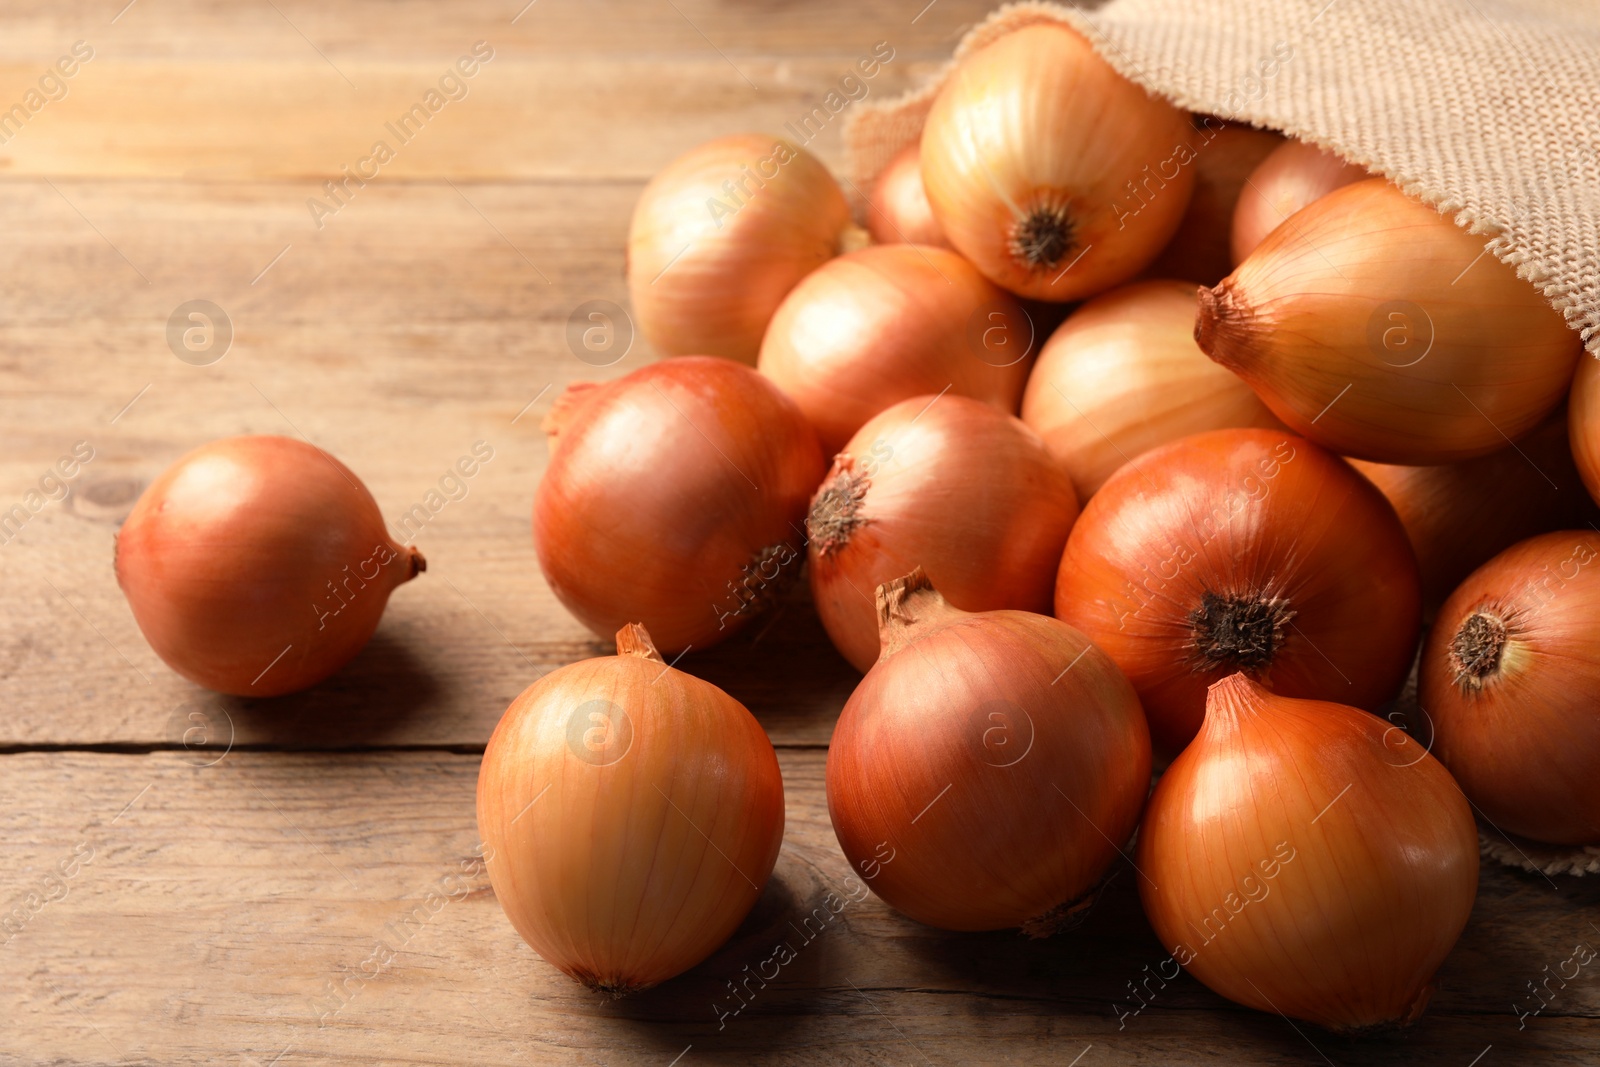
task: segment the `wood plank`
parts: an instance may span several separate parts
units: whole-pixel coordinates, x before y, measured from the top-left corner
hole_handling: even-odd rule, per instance
[[[1530,1003],[1525,985],[1596,937],[1588,922],[1600,900],[1600,882],[1568,879],[1553,887],[1540,878],[1487,869],[1472,926],[1443,969],[1434,1006],[1417,1027],[1402,1034],[1348,1040],[1228,1005],[1185,976],[1169,984],[1139,1015],[1123,1018],[1128,983],[1165,958],[1139,913],[1133,871],[1121,870],[1079,928],[1038,943],[1010,934],[951,935],[915,925],[869,896],[851,902],[821,934],[794,946],[797,957],[735,1016],[727,984],[759,966],[828,892],[853,893],[824,811],[821,752],[782,752],[789,823],[776,875],[750,918],[725,948],[685,976],[626,1002],[602,1002],[543,963],[514,935],[472,859],[476,756],[383,752],[361,756],[233,753],[210,767],[180,752],[138,756],[39,752],[0,758],[0,902],[25,904],[60,860],[93,855],[0,949],[0,999],[7,1003],[6,1058],[29,1062],[266,1063],[288,1046],[281,1063],[517,1063],[546,1060],[666,1064],[692,1045],[682,1062],[851,1063],[1069,1062],[1087,1048],[1081,1064],[1176,1062],[1398,1064],[1417,1061],[1467,1064],[1492,1044],[1491,1062],[1586,1063],[1600,1034],[1600,987],[1586,973],[1521,1029],[1510,1005]],[[324,1019],[326,982],[359,967],[384,938],[398,942],[395,962]],[[430,890],[446,893],[444,904],[425,905]]]

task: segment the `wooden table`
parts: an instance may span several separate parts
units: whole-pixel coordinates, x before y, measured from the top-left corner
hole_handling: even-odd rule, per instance
[[[850,906],[747,1004],[729,993],[848,872],[826,819],[821,776],[831,725],[856,676],[831,650],[802,595],[731,644],[684,663],[747,703],[778,745],[788,796],[788,835],[772,884],[735,939],[704,964],[662,988],[613,1004],[565,979],[518,940],[475,865],[474,786],[483,743],[511,696],[552,666],[608,650],[561,610],[540,578],[529,539],[529,503],[546,456],[538,419],[567,381],[622,374],[653,357],[642,342],[603,371],[578,359],[566,343],[568,315],[590,299],[626,303],[622,249],[630,208],[647,176],[687,146],[726,131],[781,129],[882,40],[896,50],[870,91],[892,95],[936,68],[983,4],[678,0],[405,2],[280,0],[7,0],[0,18],[0,108],[42,93],[0,147],[0,512],[23,504],[27,521],[0,549],[0,906],[0,1063],[116,1064],[511,1063],[1229,1063],[1591,1063],[1600,1040],[1600,985],[1586,969],[1533,1018],[1530,990],[1583,943],[1595,943],[1600,884],[1486,870],[1472,925],[1443,970],[1432,1011],[1410,1032],[1356,1042],[1229,1005],[1183,976],[1134,1016],[1128,986],[1165,957],[1141,916],[1131,873],[1122,871],[1079,929],[1040,943],[1009,934],[953,936],[914,925],[869,897]],[[397,593],[375,641],[347,670],[312,693],[264,702],[217,698],[176,678],[142,640],[112,575],[113,533],[143,486],[179,454],[211,438],[244,432],[298,434],[335,453],[362,476],[392,520],[420,501],[478,440],[495,456],[419,533],[429,572]],[[494,53],[367,184],[331,200],[323,183],[351,166],[479,40]],[[175,358],[168,320],[191,300],[213,301],[231,322],[231,345]],[[64,500],[30,497],[50,464],[82,441],[94,452]],[[831,165],[843,162],[836,123],[813,146]],[[380,940],[397,951],[380,973],[359,977]]]

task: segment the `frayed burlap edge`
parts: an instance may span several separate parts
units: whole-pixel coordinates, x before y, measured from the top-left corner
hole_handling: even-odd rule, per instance
[[[1547,845],[1516,839],[1480,825],[1479,830],[1480,851],[1482,856],[1508,867],[1547,876],[1566,875],[1579,876],[1600,874],[1600,846],[1580,846],[1572,847]]]
[[[1120,49],[1098,26],[1086,11],[1042,0],[1023,0],[1002,5],[964,35],[947,63],[927,79],[925,83],[894,99],[866,102],[847,119],[844,130],[850,176],[857,190],[870,189],[878,174],[898,152],[919,136],[938,92],[957,63],[967,55],[1018,29],[1044,22],[1066,24],[1081,33],[1113,68],[1130,80],[1188,110],[1205,114],[1219,114],[1212,101],[1201,100],[1168,85],[1155,83],[1142,66]],[[1565,250],[1525,248],[1495,219],[1474,214],[1415,176],[1401,173],[1369,154],[1350,150],[1350,146],[1315,129],[1293,123],[1267,123],[1254,120],[1245,108],[1220,118],[1275,130],[1308,142],[1387,178],[1410,196],[1452,217],[1454,222],[1472,233],[1489,236],[1484,248],[1540,290],[1570,326],[1581,334],[1589,351],[1600,359],[1600,307],[1560,284],[1559,271],[1548,265],[1569,257]],[[1587,269],[1600,273],[1600,249],[1586,249]]]

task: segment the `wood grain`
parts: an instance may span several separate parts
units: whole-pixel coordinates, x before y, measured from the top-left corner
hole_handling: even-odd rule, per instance
[[[1509,1005],[1533,1003],[1523,985],[1597,937],[1588,922],[1600,900],[1600,885],[1488,871],[1469,932],[1445,965],[1431,1012],[1407,1034],[1348,1040],[1228,1005],[1185,976],[1168,985],[1136,1016],[1126,986],[1165,958],[1138,909],[1135,871],[1120,869],[1079,928],[1042,942],[1011,934],[952,935],[917,926],[858,889],[829,829],[822,790],[823,752],[782,752],[788,814],[785,846],[773,880],[749,919],[724,949],[683,977],[619,1004],[598,999],[538,959],[511,930],[474,860],[476,756],[441,753],[312,754],[232,753],[208,767],[203,753],[9,755],[0,794],[0,902],[15,902],[47,884],[43,873],[76,853],[92,857],[0,949],[0,1000],[9,1000],[6,1062],[246,1062],[331,1063],[575,1062],[665,1064],[692,1045],[683,1062],[987,1063],[1029,1061],[1090,1064],[1201,1062],[1223,1054],[1240,1064],[1400,1064],[1415,1061],[1466,1064],[1491,1044],[1496,1062],[1586,1063],[1600,1031],[1600,983],[1575,979],[1520,1031]],[[340,999],[327,984],[360,969],[380,941],[396,951],[392,963]],[[832,892],[848,902],[826,926],[796,929]],[[781,941],[797,956],[764,986],[754,979]]]

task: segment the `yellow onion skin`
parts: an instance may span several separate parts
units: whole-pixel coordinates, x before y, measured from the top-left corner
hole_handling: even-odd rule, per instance
[[[787,141],[757,133],[717,138],[683,154],[658,173],[645,188],[632,216],[627,247],[627,273],[632,308],[642,334],[663,355],[715,355],[754,365],[768,321],[787,293],[806,275],[846,247],[864,242],[838,184],[816,157]]]
[[[1283,142],[1263,160],[1249,176],[1238,198],[1231,217],[1230,240],[1232,262],[1237,266],[1270,233],[1295,213],[1333,190],[1371,177],[1370,172],[1310,143],[1292,139]]]
[[[326,679],[356,655],[373,635],[392,591],[426,568],[422,553],[392,540],[373,496],[343,463],[308,443],[279,436],[249,435],[211,441],[181,457],[147,488],[116,535],[116,576],[143,634],[160,657],[180,675],[208,689],[238,696],[269,697],[300,691]]]
[[[513,927],[545,960],[592,989],[618,997],[656,985],[698,964],[727,940],[757,901],[778,857],[784,829],[784,789],[773,746],[747,708],[715,686],[665,665],[642,628],[631,625],[618,634],[618,656],[589,659],[560,668],[527,687],[510,705],[487,745],[479,776],[476,811],[491,883]]]
[[[867,422],[837,457],[813,499],[806,523],[809,580],[818,613],[837,650],[859,670],[866,671],[879,655],[879,624],[870,590],[920,567],[957,608],[970,611],[1006,609],[1049,612],[1053,566],[1079,512],[1069,477],[1050,458],[1038,436],[1016,419],[974,399],[948,395],[906,399]]]
[[[1046,616],[1007,610],[970,614],[951,608],[917,572],[878,589],[884,654],[862,680],[842,712],[829,746],[826,779],[829,813],[842,850],[879,898],[919,922],[946,929],[969,931],[1017,928],[1036,936],[1049,935],[1104,875],[1133,831],[1147,794],[1151,760],[1149,738],[1137,697],[1113,663],[1079,632]]]
[[[1260,164],[1285,142],[1282,135],[1248,126],[1225,123],[1211,116],[1195,115],[1190,120],[1194,129],[1188,141],[1194,152],[1195,185],[1189,205],[1176,232],[1144,276],[1155,278],[1178,278],[1206,285],[1216,284],[1232,270],[1231,235],[1236,206],[1247,189],[1246,183]]]
[[[1556,845],[1600,844],[1600,623],[1600,534],[1587,530],[1547,532],[1505,550],[1470,575],[1445,603],[1424,647],[1419,676],[1419,700],[1434,730],[1434,751],[1489,823],[1504,832]]]
[[[1022,27],[960,61],[939,93],[926,120],[921,143],[921,167],[926,194],[947,240],[994,282],[1020,295],[1052,302],[1081,299],[1132,278],[1156,258],[1176,230],[1188,205],[1195,180],[1188,115],[1118,75],[1080,35],[1063,25]]]
[[[1192,975],[1228,1000],[1344,1032],[1412,1023],[1427,1006],[1436,972],[1465,927],[1476,893],[1479,865],[1477,831],[1467,801],[1442,765],[1396,727],[1355,707],[1276,696],[1241,674],[1213,685],[1202,732],[1159,780],[1140,830],[1137,859],[1144,910],[1161,942]]]
[[[1425,611],[1431,614],[1474,569],[1516,542],[1541,533],[1600,522],[1600,513],[1584,489],[1567,446],[1566,413],[1560,413],[1515,444],[1480,458],[1451,464],[1415,467],[1352,461],[1354,467],[1376,484],[1393,505],[1407,532],[1420,565]]]
[[[1590,353],[1580,358],[1572,385],[1568,409],[1568,428],[1571,454],[1584,484],[1591,498],[1600,503],[1600,354]]]
[[[1170,279],[1131,283],[1095,298],[1076,309],[1046,342],[1029,377],[1022,403],[1022,420],[1043,438],[1051,454],[1070,474],[1080,499],[1085,501],[1122,465],[1154,447],[1193,433],[1232,427],[1278,427],[1279,422],[1240,378],[1209,360],[1193,341],[1195,286]]]
[[[922,183],[920,164],[920,142],[913,142],[894,156],[875,181],[868,202],[867,229],[873,241],[879,244],[903,243],[947,248],[951,247],[933,214]]]
[[[1194,336],[1204,352],[1246,380],[1284,423],[1325,448],[1359,459],[1407,465],[1446,463],[1488,454],[1532,429],[1559,404],[1572,378],[1580,340],[1537,290],[1484,250],[1482,241],[1380,178],[1344,186],[1315,201],[1270,234],[1219,286],[1201,291]]]
[[[1413,663],[1420,625],[1420,591],[1417,565],[1403,528],[1383,495],[1342,460],[1285,431],[1232,428],[1192,435],[1144,454],[1113,475],[1087,504],[1062,553],[1055,594],[1055,616],[1081,630],[1115,661],[1138,691],[1158,753],[1175,754],[1193,738],[1203,721],[1209,684],[1241,670],[1287,697],[1337,697],[1373,709],[1396,696]]]
[[[729,636],[769,606],[798,573],[804,549],[801,522],[826,466],[814,432],[794,403],[754,369],[714,357],[681,357],[652,364],[610,383],[576,383],[556,402],[543,426],[551,438],[551,459],[533,500],[533,535],[542,571],[557,598],[585,625],[602,635],[640,618],[669,656],[713,644]]]
[[[903,244],[870,247],[832,259],[797,285],[777,311],[763,341],[758,369],[794,399],[815,427],[827,453],[838,452],[871,417],[902,399],[944,391],[988,402],[1008,414],[1016,413],[1036,348],[1032,321],[1014,297],[992,284],[959,255],[944,249]]]

